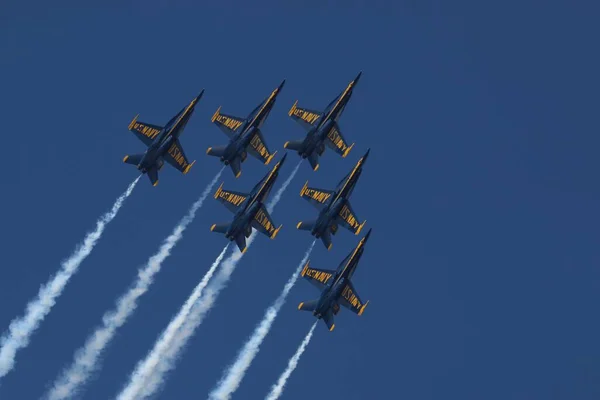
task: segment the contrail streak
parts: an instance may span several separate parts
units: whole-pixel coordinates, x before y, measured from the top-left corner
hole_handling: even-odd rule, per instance
[[[202,323],[204,317],[214,303],[220,292],[226,285],[243,254],[236,248],[231,255],[224,261],[218,275],[210,283],[201,298],[196,289],[188,299],[179,313],[170,323],[159,340],[143,361],[138,364],[127,385],[118,396],[118,400],[142,399],[152,396],[161,388],[165,381],[167,372],[173,369],[181,351],[185,346],[197,327]],[[267,210],[271,213],[296,174],[301,164],[300,161],[267,206]],[[257,232],[253,232],[248,239],[247,248],[252,244]],[[167,339],[163,340],[166,336],[166,332],[173,332]],[[187,315],[183,315],[188,305]]]
[[[0,379],[12,370],[14,366],[16,352],[28,345],[31,336],[39,326],[41,322],[53,307],[72,275],[77,272],[79,266],[91,252],[102,235],[107,224],[113,220],[126,199],[130,196],[141,176],[141,174],[129,185],[127,189],[115,202],[110,211],[101,216],[96,225],[95,229],[87,234],[83,241],[69,258],[63,261],[60,269],[45,285],[41,287],[36,298],[28,303],[24,316],[13,319],[9,327],[0,340]]]
[[[196,214],[223,172],[222,168],[207,186],[198,199],[190,208],[188,212],[176,226],[171,234],[166,238],[156,254],[150,258],[144,268],[139,270],[137,280],[116,302],[116,308],[104,314],[101,325],[89,336],[83,347],[76,351],[73,362],[55,382],[46,397],[50,400],[60,400],[70,398],[76,395],[87,382],[91,374],[100,368],[102,353],[114,337],[117,331],[136,310],[138,300],[149,288],[153,282],[155,276],[161,269],[162,265],[174,247],[183,236],[184,231],[194,219]]]
[[[272,387],[270,392],[264,400],[275,400],[280,397],[287,382],[292,373],[296,368],[300,358],[312,338],[313,332],[317,324],[318,319],[313,325],[293,356],[289,361],[287,367],[278,380]]]
[[[204,289],[214,274],[217,268],[221,262],[229,245],[228,243],[223,249],[201,281],[195,288],[192,293],[178,313],[171,321],[167,328],[161,335],[155,344],[153,349],[144,360],[139,362],[131,376],[129,384],[121,393],[118,397],[120,399],[134,399],[143,387],[144,383],[148,376],[156,367],[160,360],[161,355],[167,351],[177,333],[179,328],[183,325],[191,310],[196,300],[201,296]]]
[[[266,311],[262,321],[258,324],[253,333],[240,351],[234,363],[228,369],[219,382],[217,387],[209,394],[209,398],[218,400],[225,399],[230,399],[232,393],[236,391],[259,350],[261,345],[269,331],[282,306],[283,306],[290,291],[294,285],[314,246],[315,242],[313,241],[304,256],[299,265],[287,282],[279,296],[271,306]]]

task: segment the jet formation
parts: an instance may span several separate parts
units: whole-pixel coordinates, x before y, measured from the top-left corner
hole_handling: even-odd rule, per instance
[[[266,143],[262,128],[285,84],[284,80],[269,95],[244,118],[222,113],[220,106],[210,120],[230,139],[227,145],[209,147],[206,153],[230,168],[236,179],[241,176],[243,163],[249,154],[266,165],[272,161],[278,151],[271,151]],[[254,229],[272,239],[276,237],[282,226],[277,227],[265,204],[287,158],[287,152],[257,184],[247,193],[224,189],[222,183],[213,196],[234,214],[230,223],[215,223],[210,226],[211,231],[223,234],[229,241],[234,241],[242,253],[247,250],[247,241]],[[129,128],[147,147],[146,152],[124,156],[123,162],[136,166],[142,174],[146,174],[154,187],[158,184],[158,173],[166,162],[184,174],[189,172],[195,161],[189,162],[179,139],[204,93],[203,89],[193,100],[163,126],[138,121],[139,114],[129,123]],[[361,71],[321,112],[299,107],[297,100],[288,112],[289,116],[307,130],[305,139],[288,141],[284,144],[284,148],[295,152],[303,159],[307,159],[313,171],[319,170],[320,160],[327,146],[340,156],[346,158],[354,146],[347,141],[342,134],[338,122],[349,102],[361,76]],[[319,211],[316,219],[298,222],[297,229],[310,232],[316,239],[320,239],[329,251],[332,247],[332,238],[341,226],[358,236],[367,220],[361,222],[350,204],[350,198],[357,184],[370,151],[369,148],[348,174],[331,190],[309,187],[307,180],[299,194]],[[341,305],[362,316],[368,302],[361,301],[351,281],[371,232],[371,228],[351,253],[346,257],[335,271],[314,269],[307,262],[300,274],[322,292],[318,299],[301,303],[298,308],[304,311],[310,311],[317,319],[322,319],[331,332],[335,327],[334,316],[338,314]]]

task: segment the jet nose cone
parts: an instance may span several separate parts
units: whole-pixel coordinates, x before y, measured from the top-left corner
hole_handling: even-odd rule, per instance
[[[280,167],[281,167],[281,164],[282,166],[287,156],[287,153],[285,153],[278,163],[277,165]]]
[[[201,91],[196,98],[196,101],[200,100],[204,93],[205,89],[202,89]]]
[[[364,240],[364,243],[366,243],[371,233],[372,229],[371,227],[365,236],[363,240]]]
[[[362,158],[362,162],[364,163],[368,157],[368,156],[370,152],[370,147],[363,156]]]
[[[360,71],[353,81],[354,84],[357,84],[362,74],[362,71]]]
[[[278,90],[281,90],[284,86],[286,81],[284,78],[283,80],[280,84],[278,88]]]

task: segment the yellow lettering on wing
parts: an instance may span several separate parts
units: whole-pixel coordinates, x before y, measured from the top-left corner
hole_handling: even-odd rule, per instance
[[[326,272],[316,270],[308,268],[307,267],[305,275],[307,275],[313,279],[325,284],[331,276],[331,274]]]
[[[328,200],[332,193],[328,193],[322,192],[318,190],[310,188],[306,188],[303,194],[316,201],[323,204]]]
[[[335,146],[343,152],[348,146],[344,142],[338,132],[334,127],[328,134],[327,136]]]
[[[272,234],[274,227],[269,219],[262,209],[260,209],[255,216],[255,218],[260,225],[270,234]]]
[[[219,194],[219,197],[224,200],[236,206],[238,206],[247,198],[244,196],[225,191],[222,190]]]
[[[310,124],[312,124],[319,118],[319,114],[304,110],[296,107],[297,108],[293,108],[293,113],[296,117],[300,118]]]
[[[358,222],[350,210],[345,204],[340,211],[339,216],[345,221],[349,224],[350,228],[355,229],[357,229],[360,224]]]
[[[269,154],[260,137],[257,133],[252,139],[250,143],[250,144],[264,160],[265,159],[269,156]]]
[[[225,116],[223,115],[218,115],[216,118],[217,121],[222,124],[228,128],[232,130],[235,130],[239,128],[242,124],[242,122]]]
[[[160,131],[160,130],[153,128],[150,127],[146,125],[137,122],[133,125],[133,129],[137,131],[143,135],[151,139],[153,139],[157,136]]]
[[[183,168],[187,167],[188,164],[181,150],[177,144],[178,143],[173,143],[170,148],[169,147],[168,153],[175,161],[179,166]]]
[[[349,285],[347,285],[342,292],[342,297],[346,300],[347,300],[349,304],[353,306],[354,308],[359,309],[362,305],[357,296],[354,294]]]

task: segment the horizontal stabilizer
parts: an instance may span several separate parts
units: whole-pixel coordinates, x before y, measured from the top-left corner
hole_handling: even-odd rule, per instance
[[[319,156],[316,151],[314,151],[310,154],[309,154],[307,158],[311,167],[314,170],[312,171],[317,171],[319,167]]]
[[[225,234],[227,231],[230,225],[231,224],[213,224],[210,229],[211,229],[212,232],[215,232]]]
[[[303,147],[304,142],[302,141],[289,141],[284,144],[284,148],[287,149],[297,151],[301,151],[301,150]]]
[[[207,154],[213,156],[218,157],[222,157],[225,153],[225,146],[217,146],[215,147],[209,147],[207,150]]]
[[[155,166],[147,171],[147,174],[153,186],[156,186],[158,183],[158,170]]]
[[[133,165],[138,166],[141,161],[143,157],[143,154],[137,154],[133,155],[128,155],[124,157],[123,162],[129,164]]]
[[[329,330],[329,331],[333,331],[335,327],[333,312],[331,308],[322,316],[324,322],[327,326]]]
[[[321,239],[327,250],[331,250],[332,246],[332,245],[331,237],[329,231],[325,231],[321,236]]]
[[[315,221],[302,221],[298,223],[296,227],[300,230],[311,231],[315,225]]]
[[[247,246],[245,238],[243,234],[239,234],[235,239],[235,241],[241,253],[245,253],[247,249]]]
[[[235,177],[235,178],[239,178],[242,172],[241,171],[241,159],[239,156],[230,161],[230,166],[232,171]]]
[[[304,311],[309,311],[311,312],[315,310],[317,305],[318,300],[310,300],[312,301],[303,302],[299,304],[298,309]]]

